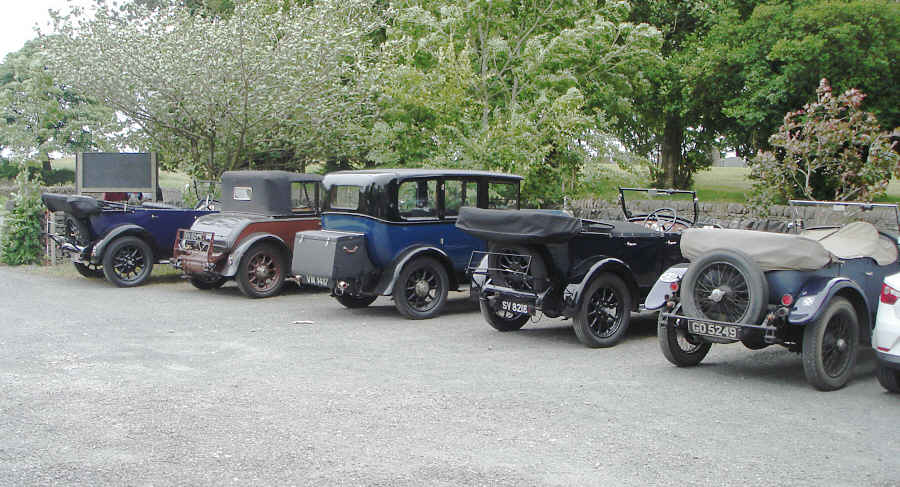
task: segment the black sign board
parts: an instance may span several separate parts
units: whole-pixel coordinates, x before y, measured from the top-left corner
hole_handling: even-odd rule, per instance
[[[158,170],[156,153],[128,153],[86,152],[76,154],[76,188],[79,193],[86,192],[146,192],[155,195],[158,184]]]

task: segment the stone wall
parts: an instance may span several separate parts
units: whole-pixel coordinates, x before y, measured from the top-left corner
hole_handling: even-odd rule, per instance
[[[175,189],[162,189],[164,203],[180,206],[183,200],[182,191]],[[61,185],[59,186],[48,186],[42,188],[42,192],[48,192],[64,194],[75,194],[75,185]],[[14,183],[0,183],[0,197],[7,197],[16,191],[16,187]]]
[[[698,222],[719,225],[726,228],[736,228],[783,232],[788,231],[793,217],[791,208],[786,205],[775,205],[769,208],[768,216],[762,217],[746,205],[735,203],[700,202]],[[806,227],[821,225],[841,224],[850,221],[862,220],[870,222],[882,229],[897,232],[898,226],[895,211],[880,208],[865,212],[849,209],[844,212],[837,212],[828,207],[798,207],[798,214],[803,220]],[[617,201],[593,200],[577,200],[570,202],[569,208],[576,217],[595,219],[621,219],[624,215]],[[645,214],[662,207],[673,207],[678,214],[690,218],[693,213],[692,203],[688,201],[642,200],[628,201],[629,210],[634,214]]]

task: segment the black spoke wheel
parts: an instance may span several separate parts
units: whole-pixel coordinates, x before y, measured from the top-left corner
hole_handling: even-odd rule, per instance
[[[900,393],[900,371],[889,368],[879,363],[877,366],[876,374],[879,382],[887,391],[894,393]]]
[[[341,295],[334,295],[338,302],[347,308],[352,309],[356,309],[368,307],[371,304],[377,299],[377,295],[367,296],[353,296],[346,294]]]
[[[86,264],[79,262],[72,262],[77,272],[84,277],[89,278],[100,278],[104,277],[104,272],[101,266],[96,265],[92,264]]]
[[[202,290],[210,290],[220,288],[227,281],[227,277],[214,274],[199,274],[195,275],[191,275],[190,282],[195,288]]]
[[[692,263],[685,275],[681,285],[682,306],[686,315],[697,318],[736,323],[759,324],[765,313],[768,300],[768,284],[761,269],[748,255],[740,251],[720,249],[709,252]]]
[[[490,325],[495,329],[499,331],[504,332],[519,330],[529,321],[530,317],[528,314],[518,313],[510,311],[506,311],[492,308],[488,300],[484,299],[479,300],[481,314]]]
[[[842,297],[834,297],[818,320],[805,326],[802,348],[803,365],[807,381],[817,389],[826,391],[839,389],[845,385],[851,377],[858,353],[859,335],[859,324],[855,309],[849,301]]]
[[[64,220],[63,237],[71,243],[81,246],[86,246],[90,244],[91,238],[89,226],[83,221],[68,214],[66,214]]]
[[[103,255],[103,272],[108,280],[119,287],[133,287],[142,284],[149,278],[154,261],[152,249],[144,240],[134,236],[126,236],[118,238],[109,244]]]
[[[285,258],[281,249],[272,243],[262,242],[253,245],[242,257],[239,264],[236,279],[242,293],[251,298],[263,298],[276,295],[281,291],[285,278]]]
[[[605,273],[596,277],[588,287],[582,299],[582,303],[574,317],[574,329],[577,337],[584,345],[593,348],[603,348],[613,346],[623,338],[630,322],[630,314],[632,307],[632,297],[627,285],[619,276],[609,273]]]
[[[446,303],[449,284],[448,274],[443,264],[431,257],[419,257],[406,264],[394,284],[393,295],[396,307],[406,317],[412,319],[424,319],[433,317],[440,313]]]
[[[661,313],[659,319],[657,334],[659,344],[664,356],[673,364],[679,367],[697,366],[705,357],[711,348],[711,344],[694,335],[687,334],[683,329],[676,328],[670,319],[664,318]]]

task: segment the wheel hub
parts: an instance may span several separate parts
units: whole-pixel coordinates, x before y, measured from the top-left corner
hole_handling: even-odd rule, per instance
[[[268,279],[271,275],[270,271],[267,266],[263,265],[258,265],[255,269],[255,274],[258,279]]]
[[[848,349],[848,345],[846,340],[844,338],[840,338],[836,341],[835,345],[838,351],[843,352],[844,352]]]
[[[424,297],[428,295],[431,291],[431,287],[428,282],[423,279],[416,282],[415,287],[415,291],[416,295],[420,297]]]
[[[710,293],[709,298],[712,302],[718,303],[722,300],[726,293],[726,291],[720,288],[716,288]]]

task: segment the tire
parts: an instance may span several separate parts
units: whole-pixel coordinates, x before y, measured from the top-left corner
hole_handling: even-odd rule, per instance
[[[543,292],[549,284],[547,266],[540,253],[523,245],[492,242],[488,246],[489,250],[488,267],[495,270],[489,271],[489,275],[493,283],[520,291]],[[522,272],[527,268],[532,280],[517,278],[516,275],[496,270],[501,269]],[[531,256],[530,265],[527,259],[515,256]]]
[[[681,304],[686,315],[703,319],[735,323],[756,324],[761,322],[767,309],[769,294],[768,284],[762,271],[745,252],[722,249],[713,251],[692,262],[682,281],[681,288]]]
[[[852,374],[858,353],[859,337],[859,325],[855,309],[850,302],[841,297],[833,297],[820,317],[813,324],[807,324],[804,331],[802,347],[802,358],[805,375],[808,382],[817,389],[825,391],[840,389],[848,382]]]
[[[237,272],[235,277],[239,288],[245,296],[253,299],[271,297],[281,292],[285,278],[286,260],[281,249],[272,243],[261,242],[252,245],[240,260]]]
[[[88,246],[91,242],[91,238],[90,227],[83,221],[67,213],[64,218],[63,222],[64,226],[62,234],[65,239],[80,246]]]
[[[630,317],[632,306],[632,297],[629,289],[625,282],[617,275],[610,273],[602,273],[593,279],[583,297],[582,302],[573,318],[574,330],[579,341],[586,346],[592,348],[604,348],[613,346],[621,340],[626,332],[630,323]]]
[[[879,363],[877,366],[876,374],[879,382],[886,390],[892,393],[900,393],[900,371],[889,368]]]
[[[201,274],[191,276],[190,283],[196,288],[200,290],[211,290],[220,288],[226,282],[228,278],[224,276]]]
[[[134,236],[125,236],[113,240],[106,249],[102,259],[104,276],[111,282],[119,287],[133,287],[143,284],[150,276],[154,261],[152,249],[144,240]]]
[[[657,335],[659,344],[663,354],[669,362],[679,367],[688,367],[698,365],[705,357],[708,353],[712,344],[694,336],[688,335],[683,331],[675,328],[675,326],[667,322],[663,322],[664,318],[660,317],[660,322]]]
[[[492,309],[486,300],[480,298],[479,302],[481,313],[485,320],[495,329],[502,332],[516,331],[522,328],[529,321],[530,317],[528,314],[514,313],[507,311],[503,312]]]
[[[101,266],[84,264],[79,262],[72,262],[77,272],[84,277],[89,278],[100,278],[104,277],[104,272]]]
[[[442,263],[432,257],[418,257],[407,263],[401,271],[397,280],[394,285],[393,294],[396,308],[406,317],[410,319],[426,319],[438,315],[446,304],[449,282],[447,272]]]
[[[336,295],[335,299],[346,308],[353,309],[358,309],[367,307],[373,303],[377,299],[378,295],[366,296],[354,296],[343,294],[345,295]]]

